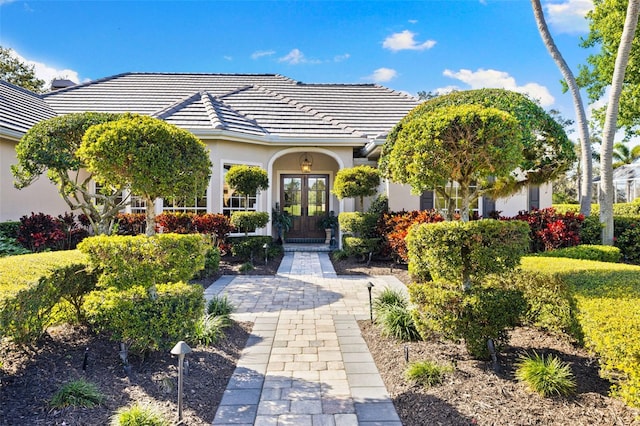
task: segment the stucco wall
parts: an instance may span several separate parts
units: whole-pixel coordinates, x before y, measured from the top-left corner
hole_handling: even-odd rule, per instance
[[[68,207],[59,194],[56,187],[44,175],[27,187],[20,190],[16,189],[13,184],[14,179],[11,173],[10,166],[17,163],[15,149],[16,141],[0,138],[0,221],[15,221],[24,215],[28,215],[32,212],[36,213],[41,212],[56,215],[69,211]]]
[[[409,185],[403,185],[390,182],[385,182],[386,192],[389,198],[389,211],[398,211],[407,210],[405,211],[419,210],[420,206],[420,201],[419,197],[411,194]]]

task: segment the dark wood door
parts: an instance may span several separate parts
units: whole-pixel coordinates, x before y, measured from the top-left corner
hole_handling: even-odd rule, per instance
[[[292,218],[292,227],[286,234],[286,238],[320,238],[324,240],[325,232],[319,225],[320,220],[328,214],[328,186],[329,180],[328,175],[301,174],[299,175],[281,175],[281,190],[280,201],[283,211],[287,212]]]

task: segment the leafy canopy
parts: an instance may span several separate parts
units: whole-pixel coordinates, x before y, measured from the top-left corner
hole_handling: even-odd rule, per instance
[[[384,146],[380,162],[380,168],[384,177],[390,177],[390,154],[396,141],[398,133],[402,131],[404,126],[414,118],[429,115],[435,110],[442,107],[474,104],[485,107],[496,108],[513,115],[520,126],[520,141],[522,145],[522,157],[518,165],[523,176],[508,187],[493,187],[493,196],[502,196],[509,195],[528,184],[539,184],[552,180],[568,170],[576,159],[573,147],[561,125],[538,105],[522,94],[502,89],[481,89],[455,92],[430,99],[412,110],[390,133]]]
[[[29,90],[33,92],[40,93],[44,91],[45,81],[36,77],[33,65],[28,65],[18,59],[11,54],[11,49],[0,46],[0,79]]]
[[[370,166],[362,165],[350,168],[339,170],[336,175],[332,191],[339,199],[348,198],[354,198],[359,197],[362,206],[364,196],[376,195],[377,188],[380,184],[380,176],[378,170]]]
[[[495,178],[494,186],[508,186],[514,179],[512,172],[522,161],[521,129],[516,119],[509,113],[493,108],[487,108],[478,105],[442,106],[423,114],[410,113],[393,131],[389,139],[393,144],[393,149],[387,153],[386,171],[393,181],[410,184],[414,193],[418,194],[435,188],[446,200],[451,194],[444,189],[449,182],[457,182],[462,199],[461,215],[463,220],[467,221],[469,205],[489,186],[488,178]]]
[[[147,235],[153,235],[155,228],[154,202],[156,198],[176,196],[196,196],[202,194],[207,188],[212,166],[206,145],[189,132],[155,118],[133,114],[126,114],[117,121],[92,126],[85,134],[78,155],[87,165],[87,169],[95,175],[95,179],[98,183],[122,189],[129,188],[131,192],[144,198],[147,204]]]
[[[77,153],[86,130],[94,125],[116,120],[121,115],[105,113],[86,112],[63,115],[39,122],[29,129],[16,146],[17,164],[10,166],[15,179],[14,185],[20,189],[28,186],[46,172],[49,179],[56,184],[62,197],[72,210],[80,210],[89,218],[96,234],[107,233],[115,215],[127,201],[120,198],[121,191],[104,188],[103,193],[97,194],[89,187],[93,174],[79,173],[86,165]]]
[[[605,94],[605,89],[611,85],[615,63],[626,17],[628,0],[594,0],[594,9],[587,14],[590,28],[589,35],[583,40],[581,45],[593,52],[587,57],[587,66],[581,66],[578,81],[581,86],[585,87],[592,103],[598,100]],[[637,101],[640,96],[640,40],[636,35],[633,42],[627,66],[619,104],[618,127],[625,128],[628,136],[640,134],[640,106]],[[606,106],[595,111],[595,116],[603,126]]]

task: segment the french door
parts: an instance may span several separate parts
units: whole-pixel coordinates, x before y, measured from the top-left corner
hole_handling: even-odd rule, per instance
[[[319,225],[320,220],[328,214],[329,176],[317,174],[287,174],[281,176],[281,185],[280,204],[283,210],[292,217],[292,228],[286,233],[286,238],[320,238],[324,240],[325,232]]]

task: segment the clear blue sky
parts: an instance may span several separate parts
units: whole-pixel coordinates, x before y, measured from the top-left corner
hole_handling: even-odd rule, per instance
[[[303,82],[359,83],[375,82],[391,88],[416,94],[419,90],[434,91],[445,88],[504,87],[526,92],[540,99],[545,108],[557,108],[568,118],[574,117],[570,96],[561,92],[560,73],[540,40],[529,0],[348,1],[39,1],[0,0],[0,45],[11,48],[24,60],[35,63],[39,74],[47,81],[56,76],[65,76],[79,82],[127,72],[278,73]],[[580,38],[586,35],[587,26],[583,16],[591,5],[591,0],[543,0],[545,11],[558,46],[573,69],[585,61],[588,52],[579,47]]]

